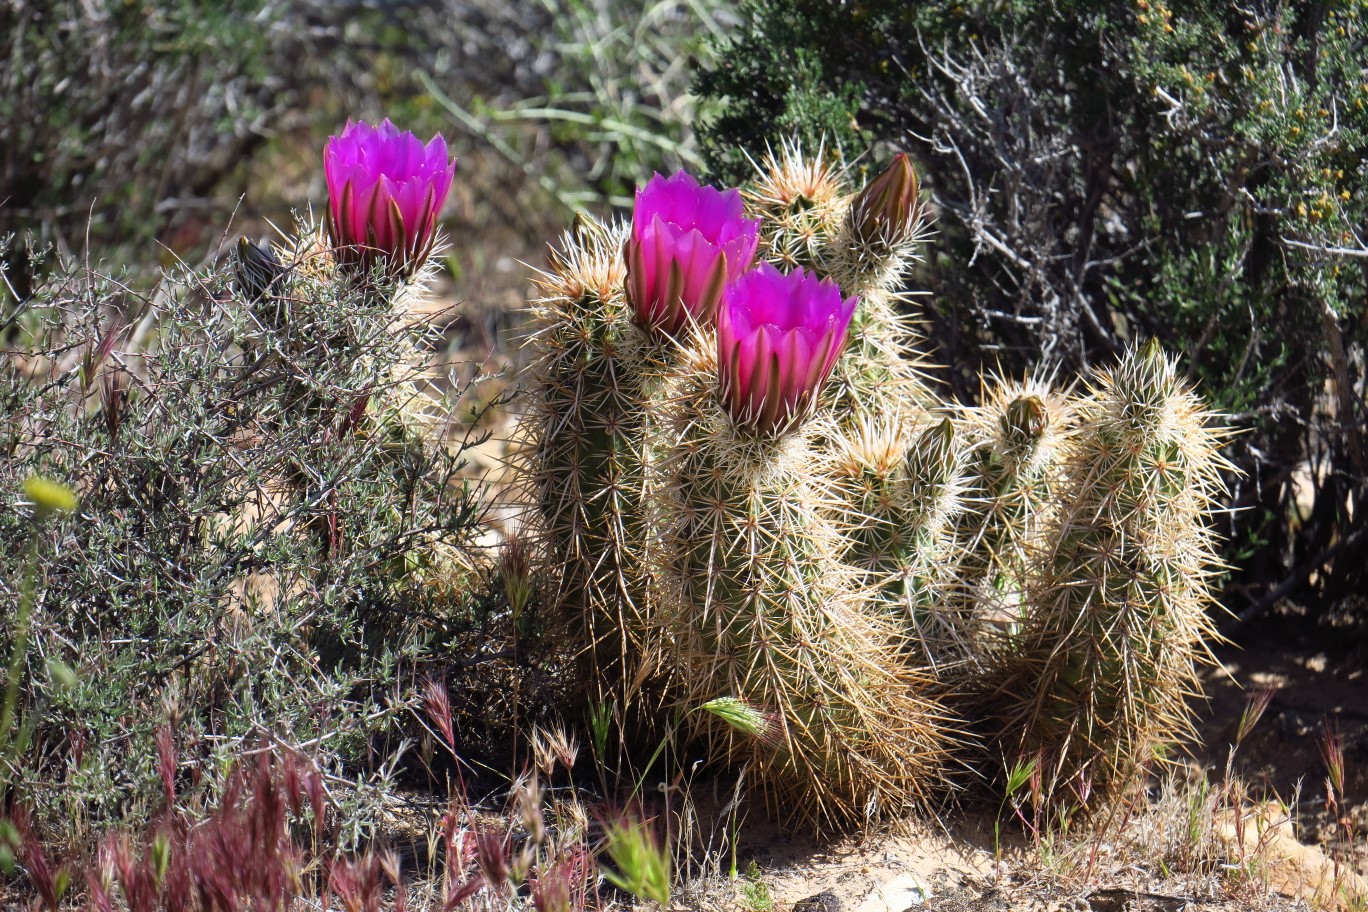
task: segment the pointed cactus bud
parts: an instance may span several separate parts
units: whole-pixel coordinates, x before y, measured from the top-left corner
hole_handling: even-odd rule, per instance
[[[914,168],[906,153],[899,153],[885,170],[862,190],[855,201],[851,211],[856,237],[863,243],[895,243],[914,234],[922,215],[919,184]]]
[[[1123,357],[1113,376],[1120,406],[1116,416],[1133,434],[1148,433],[1156,430],[1163,419],[1166,404],[1174,397],[1178,387],[1178,380],[1175,366],[1166,355],[1157,339],[1150,339],[1131,356]]]
[[[848,328],[859,298],[853,296],[843,300],[838,285],[799,270],[786,275],[767,263],[763,263],[728,286],[718,318],[718,366],[720,395],[734,422],[764,435],[780,436],[806,419],[845,345]]]
[[[269,247],[255,244],[246,237],[241,237],[234,254],[233,271],[236,291],[247,301],[258,301],[270,293],[284,273],[284,268],[275,254]]]
[[[1018,397],[1009,404],[1000,421],[1004,438],[1014,449],[1029,446],[1040,438],[1048,428],[1049,418],[1044,402],[1036,395]]]
[[[435,241],[438,217],[452,184],[456,162],[448,157],[446,141],[438,134],[425,146],[410,131],[402,133],[387,119],[378,126],[349,121],[341,136],[330,137],[323,156],[329,195],[328,231],[338,264],[367,271],[383,258],[389,276],[411,276],[424,264]]]
[[[634,312],[634,322],[646,329],[676,337],[693,322],[707,324],[714,319],[726,285],[750,268],[757,250],[759,220],[743,219],[744,203],[737,189],[722,191],[698,183],[682,171],[669,179],[657,174],[636,195],[631,236],[625,246],[628,297]]]
[[[922,433],[917,442],[907,453],[907,466],[908,474],[914,486],[937,491],[951,482],[959,465],[959,455],[954,445],[954,424],[947,418]]]

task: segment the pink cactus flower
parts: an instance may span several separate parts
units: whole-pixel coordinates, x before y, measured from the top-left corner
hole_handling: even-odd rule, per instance
[[[683,171],[669,178],[656,174],[636,195],[631,236],[625,246],[628,297],[634,311],[634,322],[647,329],[677,337],[691,322],[706,324],[714,319],[727,282],[743,274],[753,262],[757,249],[759,220],[743,218],[743,202],[738,191],[701,186]]]
[[[767,435],[779,436],[806,420],[819,392],[843,350],[850,321],[858,302],[858,296],[843,299],[839,287],[833,282],[799,270],[787,275],[763,261],[757,268],[728,285],[718,317],[718,373],[722,399],[734,421]]]
[[[328,229],[337,260],[341,265],[369,270],[383,256],[389,276],[410,276],[424,263],[435,241],[438,218],[451,186],[457,162],[449,158],[445,140],[438,134],[425,146],[412,132],[401,132],[387,119],[377,126],[349,120],[341,136],[331,136],[324,152],[324,166],[330,202]]]

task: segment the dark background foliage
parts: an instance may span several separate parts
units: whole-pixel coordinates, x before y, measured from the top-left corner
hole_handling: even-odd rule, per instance
[[[481,0],[226,0],[100,0],[96,2],[0,0],[0,237],[16,231],[44,253],[72,254],[140,249],[153,239],[193,260],[220,235],[234,209],[278,215],[271,203],[302,204],[313,172],[296,175],[305,186],[282,186],[278,142],[293,135],[315,150],[350,117],[377,119],[384,116],[425,135],[442,130],[461,155],[485,155],[503,162],[501,193],[485,193],[490,209],[546,235],[540,222],[514,210],[530,188],[572,207],[627,199],[641,170],[677,168],[684,155],[687,74],[680,57],[716,24],[715,2],[578,0],[511,4]],[[4,269],[20,300],[31,292],[35,267],[16,253]]]
[[[1368,488],[1365,443],[1364,355],[1368,338],[1363,227],[1368,210],[1368,84],[1362,72],[1368,10],[1362,2],[1038,2],[906,3],[749,0],[740,27],[696,87],[724,108],[703,130],[706,157],[719,173],[740,180],[774,137],[794,133],[810,145],[823,141],[866,168],[900,148],[916,156],[940,216],[925,268],[911,283],[930,292],[923,301],[933,353],[947,366],[941,379],[960,400],[974,399],[979,369],[1060,368],[1065,378],[1094,362],[1106,362],[1132,340],[1154,337],[1183,356],[1190,378],[1240,433],[1228,452],[1241,469],[1221,531],[1230,537],[1232,610],[1252,617],[1284,595],[1322,595],[1325,605],[1361,586],[1368,550],[1361,517]]]

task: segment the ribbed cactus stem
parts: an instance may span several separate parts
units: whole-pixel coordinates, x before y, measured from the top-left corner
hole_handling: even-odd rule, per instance
[[[539,282],[544,294],[537,304],[540,325],[532,341],[538,358],[532,369],[535,380],[529,392],[530,476],[552,557],[561,567],[560,597],[571,613],[577,613],[591,644],[592,670],[597,673],[620,665],[629,650],[630,617],[641,601],[630,544],[640,533],[639,509],[646,454],[643,403],[662,374],[657,358],[665,346],[632,323],[622,284],[622,228],[611,229],[586,220],[566,241]]]
[[[877,586],[907,551],[901,513],[902,494],[906,481],[906,454],[912,440],[905,423],[894,416],[863,416],[858,424],[839,430],[831,440],[831,465],[824,469],[841,498],[832,504],[832,521],[845,532],[847,550],[844,559],[863,572]]]
[[[952,421],[945,419],[923,430],[909,445],[895,423],[867,422],[853,433],[838,432],[833,445],[837,452],[829,472],[840,495],[837,522],[848,527],[846,560],[863,571],[876,592],[881,613],[894,619],[907,631],[916,656],[936,665],[961,659],[953,628],[942,617],[953,579],[948,572],[954,518],[960,509],[961,455]]]
[[[1080,429],[1069,459],[1067,482],[1057,496],[1062,508],[1052,523],[1053,550],[1041,557],[1028,593],[1029,620],[1001,694],[1010,709],[1004,724],[1003,755],[1040,758],[1045,791],[1058,800],[1110,795],[1134,782],[1135,773],[1168,745],[1191,733],[1187,697],[1199,691],[1195,665],[1210,658],[1207,643],[1215,634],[1206,610],[1211,601],[1208,578],[1219,563],[1203,516],[1220,487],[1219,436],[1208,426],[1211,417],[1177,377],[1173,365],[1154,343],[1127,353],[1114,371],[1098,376],[1092,394],[1079,403]]]
[[[924,777],[940,763],[946,739],[936,707],[920,696],[926,682],[898,666],[896,626],[866,609],[858,573],[839,560],[845,544],[822,513],[829,496],[814,486],[811,429],[768,438],[734,425],[702,383],[699,394],[675,423],[680,435],[664,474],[669,480],[661,495],[673,520],[664,530],[664,561],[655,576],[666,633],[662,657],[684,689],[683,704],[692,708],[726,696],[768,713],[777,729],[761,739],[745,735],[705,712],[688,716],[730,758],[751,762],[772,804],[785,816],[799,818],[819,827],[846,824],[902,806],[921,793]]]
[[[981,654],[1005,648],[1020,628],[1028,555],[1039,550],[1042,525],[1055,500],[1061,454],[1073,424],[1069,408],[1043,382],[1031,380],[1021,383],[997,381],[985,392],[983,405],[965,410],[961,419],[969,443],[967,505],[959,520],[959,586],[952,604],[958,626]]]
[[[876,289],[862,294],[860,307],[852,321],[846,350],[834,373],[826,398],[841,427],[847,430],[868,416],[895,415],[910,423],[921,421],[936,404],[921,375],[923,359],[916,346],[918,335],[910,318],[898,312],[890,295]],[[850,287],[860,294],[861,285],[840,283],[843,289]]]
[[[920,644],[926,660],[935,665],[954,664],[964,659],[965,645],[944,610],[953,579],[948,569],[954,519],[961,509],[962,469],[963,458],[951,419],[946,418],[926,429],[906,455],[906,480],[901,509],[906,549],[898,564],[896,578],[900,585],[892,600]]]

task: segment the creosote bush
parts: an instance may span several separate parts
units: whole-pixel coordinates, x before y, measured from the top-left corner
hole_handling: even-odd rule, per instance
[[[23,712],[36,715],[33,744],[17,778],[37,821],[99,831],[115,821],[135,822],[155,808],[159,777],[153,738],[167,724],[181,748],[178,776],[214,779],[238,753],[263,741],[306,746],[320,770],[356,783],[346,802],[366,801],[373,752],[401,730],[414,700],[404,683],[427,666],[461,656],[482,624],[484,569],[470,543],[482,528],[478,493],[458,478],[463,443],[447,446],[446,408],[411,361],[425,328],[407,325],[401,290],[379,273],[362,282],[337,270],[312,228],[300,228],[305,241],[267,251],[246,243],[235,264],[169,273],[151,296],[134,296],[117,280],[74,265],[38,288],[19,320],[21,333],[0,364],[0,489],[14,493],[32,472],[61,481],[77,493],[79,509],[44,525],[29,649],[22,668]],[[20,505],[0,516],[0,627],[11,630],[30,524]],[[65,684],[48,676],[54,660],[75,672]],[[365,826],[367,814],[353,807],[352,823]]]

